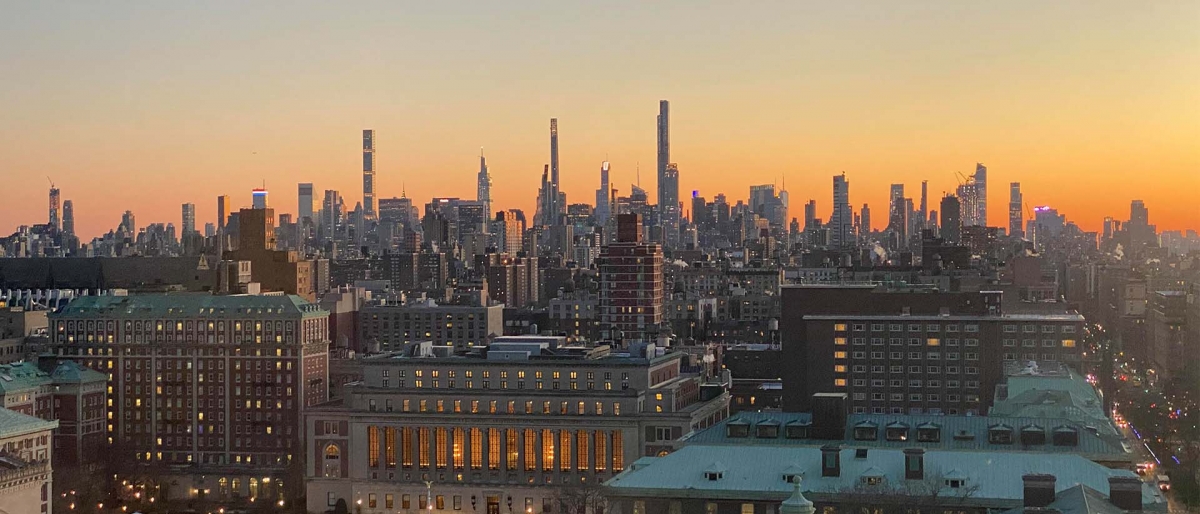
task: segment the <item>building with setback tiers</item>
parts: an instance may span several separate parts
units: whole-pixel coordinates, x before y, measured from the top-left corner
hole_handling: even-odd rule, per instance
[[[628,353],[616,353],[607,346],[562,346],[564,338],[532,336],[500,337],[489,346],[459,355],[427,343],[411,345],[401,352],[365,359],[363,382],[348,386],[345,399],[308,411],[305,424],[308,440],[307,495],[309,512],[325,512],[342,500],[364,512],[455,510],[482,512],[560,512],[556,496],[560,491],[602,483],[644,455],[664,455],[676,449],[678,438],[724,419],[729,399],[722,386],[707,385],[702,378],[685,370],[683,353],[658,353],[651,344]]]
[[[94,296],[80,298],[50,317],[51,333],[49,350],[61,359],[69,359],[108,375],[109,397],[107,443],[121,453],[110,458],[131,458],[165,467],[175,486],[163,493],[167,498],[204,497],[218,499],[238,496],[270,498],[287,486],[283,479],[289,466],[303,462],[303,436],[299,428],[303,409],[327,401],[328,373],[328,313],[296,296],[147,295],[126,297]]]
[[[643,240],[641,215],[636,214],[619,214],[617,218],[617,239],[602,248],[598,263],[601,286],[600,290],[599,309],[601,330],[606,336],[615,340],[636,341],[655,341],[663,318],[664,287],[663,280],[663,255],[661,246],[654,243],[647,243]]]
[[[1003,312],[1000,292],[941,292],[934,290],[868,285],[809,285],[783,287],[780,329],[783,339],[785,411],[809,410],[808,400],[816,393],[847,393],[853,413],[864,413],[977,415],[986,413],[997,384],[1003,381],[1006,362],[1036,360],[1077,365],[1081,358],[1083,317],[1075,311],[1036,313]]]

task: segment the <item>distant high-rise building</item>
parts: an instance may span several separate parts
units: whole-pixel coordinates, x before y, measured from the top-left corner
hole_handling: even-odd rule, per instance
[[[919,209],[919,217],[917,227],[917,233],[926,228],[928,216],[927,189],[928,181],[922,181],[921,186],[921,193]]]
[[[52,185],[49,191],[49,224],[55,229],[61,229],[60,208],[60,190]]]
[[[976,187],[975,189],[976,197],[976,210],[975,217],[977,222],[976,224],[980,226],[987,226],[987,167],[978,162],[975,173],[973,176]]]
[[[660,111],[656,118],[657,128],[657,163],[656,172],[658,192],[658,206],[660,219],[665,219],[666,214],[664,209],[668,204],[664,196],[665,189],[664,184],[666,169],[670,162],[669,112],[669,101],[660,99],[659,107]]]
[[[268,191],[264,188],[256,188],[252,190],[252,208],[257,209],[266,209],[268,206]]]
[[[662,225],[664,248],[677,249],[679,240],[680,212],[678,190],[679,192],[679,172],[677,163],[669,163],[662,176],[659,186],[661,188],[659,192],[661,201],[668,202],[660,206],[663,217],[661,221]]]
[[[678,246],[680,219],[679,194],[679,173],[677,165],[670,160],[670,132],[669,101],[661,100],[659,105],[660,111],[657,117],[657,192],[658,196],[657,209],[658,215],[663,231],[663,243],[666,248],[674,248]]]
[[[749,207],[751,211],[764,217],[767,217],[767,208],[775,198],[775,187],[772,183],[771,184],[757,185],[750,186],[749,201]]]
[[[485,218],[489,218],[493,215],[490,191],[492,183],[491,177],[489,174],[482,148],[481,147],[480,160],[480,167],[477,178],[477,201],[483,205]]]
[[[125,232],[128,236],[136,236],[138,232],[134,213],[127,209],[123,214],[121,223],[119,227],[120,230]]]
[[[364,216],[369,219],[374,219],[376,215],[375,190],[375,137],[374,130],[366,128],[363,132],[363,204]]]
[[[313,183],[300,183],[298,186],[298,199],[297,222],[303,224],[306,219],[310,222],[315,221],[313,208],[314,204],[313,193]]]
[[[952,195],[947,195],[941,200],[940,209],[940,233],[942,238],[950,243],[959,243],[961,240],[961,233],[962,223],[960,210],[961,206],[958,198]]]
[[[75,232],[73,210],[73,202],[70,200],[66,200],[62,206],[62,230],[65,235],[70,236],[74,236]]]
[[[871,218],[871,212],[868,204],[864,203],[860,211],[860,226],[859,231],[860,237],[864,238],[864,239],[870,235],[872,231]]]
[[[643,242],[641,215],[636,214],[618,214],[617,219],[617,239],[602,248],[598,263],[600,282],[599,310],[601,330],[608,332],[609,337],[631,342],[636,341],[652,342],[657,340],[658,329],[663,320],[664,287],[663,282],[663,254],[658,244]]]
[[[602,226],[606,225],[611,214],[611,207],[609,198],[611,187],[609,180],[610,163],[607,160],[602,163],[600,174],[600,187],[596,192],[596,202],[595,215],[596,223]]]
[[[833,176],[833,211],[830,217],[831,245],[836,248],[852,247],[855,243],[853,227],[853,213],[849,200],[849,183],[844,174]]]
[[[897,241],[902,247],[907,241],[907,234],[908,230],[907,221],[908,208],[905,196],[903,184],[892,184],[890,188],[889,205],[889,222],[888,229],[896,235]]]
[[[225,230],[226,224],[232,208],[230,195],[221,195],[217,197],[217,225],[218,235]]]
[[[550,167],[550,178],[551,192],[548,196],[549,213],[548,224],[558,224],[561,212],[565,210],[565,206],[559,205],[560,197],[560,183],[558,126],[556,117],[550,120],[550,142],[551,146]]]
[[[987,168],[978,162],[975,173],[968,177],[966,181],[958,186],[957,195],[960,204],[962,221],[962,226],[987,226],[987,204],[986,200],[987,190]]]
[[[1015,237],[1024,237],[1023,200],[1023,196],[1021,190],[1020,182],[1011,182],[1010,187],[1009,218],[1009,235]]]
[[[182,206],[182,235],[186,236],[196,232],[195,223],[195,204],[191,203],[184,203]]]
[[[817,204],[816,200],[810,200],[805,204],[804,215],[804,231],[814,230],[816,228],[814,224],[816,219]]]
[[[216,228],[215,224],[210,222],[206,222],[204,226],[205,228],[204,237],[209,238],[216,236]]]
[[[517,213],[511,210],[498,212],[494,215],[497,228],[498,250],[511,256],[515,256],[522,251],[523,245],[523,241],[524,223],[517,219]]]

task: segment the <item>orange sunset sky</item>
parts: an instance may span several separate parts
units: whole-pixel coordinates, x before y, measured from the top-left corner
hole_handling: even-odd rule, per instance
[[[1130,199],[1143,199],[1159,229],[1200,228],[1200,2],[1187,1],[931,2],[402,2],[6,3],[0,20],[0,168],[0,234],[47,219],[48,176],[74,204],[77,232],[85,241],[117,226],[124,209],[134,210],[139,224],[180,221],[180,203],[196,203],[198,228],[215,221],[216,195],[232,194],[236,204],[250,204],[250,189],[265,182],[277,212],[295,212],[297,181],[341,191],[350,207],[361,200],[361,129],[377,130],[377,196],[399,196],[403,186],[419,205],[433,196],[474,197],[479,148],[483,147],[494,177],[494,207],[532,210],[543,164],[549,160],[548,119],[559,118],[562,178],[569,202],[593,202],[601,160],[612,161],[614,185],[625,195],[640,163],[643,185],[654,198],[655,118],[659,99],[671,101],[672,160],[680,164],[680,198],[724,192],[731,200],[746,199],[749,185],[786,181],[794,217],[803,217],[803,202],[815,197],[822,219],[831,214],[831,175],[846,172],[853,205],[871,204],[876,230],[884,225],[888,184],[905,182],[912,197],[928,179],[932,205],[979,161],[989,166],[990,224],[1006,226],[1009,181],[1020,181],[1029,206],[1051,204],[1087,230],[1098,230],[1104,215],[1127,219]]]

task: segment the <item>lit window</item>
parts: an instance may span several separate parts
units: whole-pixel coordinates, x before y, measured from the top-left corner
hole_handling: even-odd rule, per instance
[[[927,341],[927,345],[930,346],[940,346],[940,340],[937,338],[928,338]]]
[[[843,332],[847,330],[847,324],[841,323],[839,323],[834,325],[834,330],[836,331]]]
[[[838,378],[834,380],[834,385],[837,387],[845,387],[847,382],[845,378]]]
[[[839,373],[844,373],[847,371],[847,367],[844,365],[839,364],[834,366],[834,372]]]
[[[834,344],[837,345],[842,346],[847,344],[847,338],[843,337],[838,337],[834,338]]]
[[[1077,345],[1076,344],[1075,340],[1069,339],[1064,339],[1066,340],[1062,340],[1062,347],[1067,348],[1073,348]]]
[[[837,359],[846,359],[847,357],[847,352],[845,351],[835,351],[834,354],[834,358]]]

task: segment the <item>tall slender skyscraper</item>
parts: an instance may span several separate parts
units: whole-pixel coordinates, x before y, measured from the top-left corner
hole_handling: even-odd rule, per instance
[[[1023,196],[1021,190],[1020,182],[1011,182],[1010,187],[1009,218],[1009,235],[1015,237],[1024,237],[1023,202]]]
[[[817,204],[816,200],[810,200],[805,204],[804,215],[804,230],[807,231],[816,229],[815,224],[817,208]]]
[[[231,208],[231,199],[229,195],[221,195],[217,197],[217,227],[218,235],[222,234],[225,230],[226,224]]]
[[[62,233],[68,236],[75,236],[73,209],[73,203],[70,199],[63,202],[62,209]]]
[[[976,224],[980,226],[988,226],[987,219],[987,168],[981,163],[977,163],[976,171],[973,176],[975,187],[975,204],[976,210],[975,214]]]
[[[364,216],[369,219],[375,219],[376,215],[375,190],[375,138],[374,130],[366,128],[363,132],[363,206]]]
[[[196,231],[195,226],[195,204],[191,203],[184,203],[182,206],[182,235],[186,236]]]
[[[314,204],[313,193],[313,183],[300,183],[298,186],[298,200],[297,223],[302,225],[306,218],[309,222],[315,222],[313,208]]]
[[[56,229],[61,229],[60,208],[60,190],[52,184],[49,193],[49,224]]]
[[[596,203],[595,214],[596,222],[601,226],[605,226],[611,214],[611,210],[609,196],[610,187],[609,176],[610,164],[607,160],[602,163],[600,174],[600,186],[596,193]]]
[[[493,214],[490,191],[492,180],[489,174],[482,148],[481,147],[480,158],[480,167],[477,178],[477,201],[483,205],[485,215],[485,219],[490,219]]]
[[[928,181],[922,181],[921,188],[921,193],[919,209],[919,217],[917,229],[919,231],[924,230],[927,226],[928,213],[927,192]]]
[[[854,247],[855,242],[853,234],[853,213],[849,201],[849,183],[844,174],[833,176],[833,202],[834,208],[830,218],[831,245],[836,248]]]
[[[663,243],[668,250],[677,246],[679,224],[678,169],[669,170],[673,165],[670,158],[670,134],[669,101],[661,100],[659,105],[660,111],[657,117],[657,191],[658,196],[657,207],[658,216],[663,227],[664,238]]]
[[[551,193],[549,196],[549,204],[550,210],[547,224],[558,224],[560,211],[564,210],[565,206],[559,205],[560,180],[559,157],[558,130],[557,119],[553,117],[550,121],[550,142],[551,146],[550,167],[550,179]]]
[[[864,203],[860,211],[860,226],[859,230],[861,238],[866,239],[872,233],[870,208],[868,204]]]

